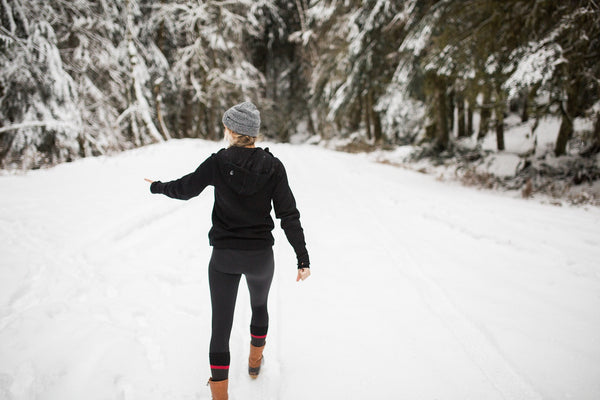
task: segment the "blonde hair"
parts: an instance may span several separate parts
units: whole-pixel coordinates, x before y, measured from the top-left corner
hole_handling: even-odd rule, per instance
[[[231,147],[251,147],[255,145],[257,138],[251,136],[239,134],[230,130],[229,128],[225,127],[225,137],[227,141]]]

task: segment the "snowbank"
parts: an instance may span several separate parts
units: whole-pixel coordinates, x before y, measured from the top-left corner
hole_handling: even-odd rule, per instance
[[[600,175],[600,155],[593,158],[583,158],[577,154],[581,149],[574,145],[567,156],[555,157],[553,151],[561,120],[557,118],[542,118],[536,126],[533,121],[522,123],[512,114],[506,121],[507,127],[505,134],[505,150],[500,152],[496,150],[496,136],[490,132],[480,143],[473,137],[455,140],[456,153],[436,159],[414,156],[423,150],[417,146],[401,146],[391,150],[376,150],[371,152],[369,156],[372,160],[434,175],[441,180],[458,180],[468,185],[507,191],[509,195],[520,197],[533,197],[539,200],[557,205],[572,204],[585,204],[600,205],[600,185],[597,180]],[[578,119],[576,122],[577,134],[584,134],[585,130],[590,128],[589,121]],[[527,189],[530,184],[531,190]]]

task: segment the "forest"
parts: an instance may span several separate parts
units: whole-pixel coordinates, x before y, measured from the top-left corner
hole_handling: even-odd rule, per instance
[[[363,0],[188,0],[0,0],[0,168],[5,169],[34,169],[80,158],[105,154],[176,138],[221,139],[221,114],[232,105],[248,99],[260,106],[263,123],[260,135],[270,140],[286,142],[296,134],[324,140],[349,137],[370,147],[418,146],[423,157],[461,157],[461,138],[480,140],[493,135],[497,152],[505,150],[506,117],[515,116],[530,127],[532,147],[535,151],[538,122],[551,117],[561,122],[551,150],[553,158],[565,155],[579,161],[577,175],[591,181],[599,179],[600,125],[600,7],[597,0]],[[480,157],[471,150],[467,157]]]

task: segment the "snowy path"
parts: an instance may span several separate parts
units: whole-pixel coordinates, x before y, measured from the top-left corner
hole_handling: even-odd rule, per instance
[[[295,258],[280,229],[276,228],[276,274],[270,298],[271,323],[263,375],[255,382],[246,377],[249,307],[245,284],[241,285],[232,340],[231,399],[485,399],[600,399],[600,210],[555,207],[437,182],[430,177],[370,162],[364,157],[328,151],[317,147],[274,145],[271,150],[285,162],[301,213],[313,266],[313,277],[299,285],[295,281]],[[210,250],[206,236],[211,223],[212,189],[188,203],[149,194],[142,177],[169,180],[193,170],[219,144],[184,139],[139,149],[110,158],[87,159],[22,176],[0,176],[0,399],[210,399],[206,385],[210,308],[206,271]]]

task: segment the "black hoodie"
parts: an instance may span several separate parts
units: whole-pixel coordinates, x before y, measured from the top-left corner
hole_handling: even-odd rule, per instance
[[[283,164],[266,149],[231,147],[211,155],[194,172],[174,181],[164,183],[159,181],[153,182],[150,188],[151,192],[164,194],[172,198],[187,200],[200,194],[207,185],[214,185],[215,200],[212,215],[213,226],[209,233],[210,244],[216,248],[240,249],[244,250],[265,248],[273,245],[274,241],[271,231],[274,227],[274,222],[270,215],[272,202],[276,217],[281,219],[281,226],[296,254],[299,268],[309,267],[309,258],[295,200],[288,183],[286,172]]]

